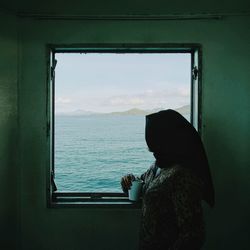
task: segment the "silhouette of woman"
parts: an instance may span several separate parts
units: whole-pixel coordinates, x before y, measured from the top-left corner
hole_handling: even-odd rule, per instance
[[[188,121],[176,111],[172,110],[166,110],[146,116],[146,123],[145,136],[148,147],[155,157],[155,163],[140,177],[144,182],[142,194],[142,215],[140,241],[140,250],[197,250],[201,248],[205,240],[205,235],[203,215],[201,201],[205,200],[210,206],[214,206],[214,190],[211,178],[208,162],[204,148],[198,133]],[[121,178],[121,185],[125,193],[130,189],[131,183],[135,178],[131,173]]]

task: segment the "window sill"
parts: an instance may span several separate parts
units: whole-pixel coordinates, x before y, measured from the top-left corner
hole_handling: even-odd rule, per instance
[[[130,201],[126,195],[121,193],[63,193],[55,192],[52,196],[52,200],[49,204],[49,208],[107,208],[130,209],[141,209],[141,200],[134,202],[135,201]]]

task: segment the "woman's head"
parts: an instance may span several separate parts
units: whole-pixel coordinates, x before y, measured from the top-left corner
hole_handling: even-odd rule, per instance
[[[211,205],[214,203],[214,198],[213,187],[208,163],[205,151],[202,142],[198,133],[190,123],[179,113],[170,109],[169,110],[165,110],[152,114],[146,116],[145,138],[149,149],[154,155],[156,159],[156,164],[161,168],[166,168],[170,167],[174,164],[178,164],[191,169],[203,180],[207,188],[206,193],[207,198],[204,199]]]
[[[196,144],[198,134],[191,124],[181,115],[177,112],[169,109],[170,110],[166,110],[146,116],[146,125],[145,136],[146,140],[149,150],[155,154],[159,154],[164,155],[171,158],[177,155],[184,157],[190,155],[191,151]]]

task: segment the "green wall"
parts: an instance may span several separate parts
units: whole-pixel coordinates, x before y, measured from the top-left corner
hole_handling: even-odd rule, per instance
[[[139,220],[139,212],[130,210],[72,209],[47,209],[45,193],[46,175],[46,138],[45,134],[46,80],[46,65],[45,44],[50,43],[63,44],[84,43],[201,43],[203,50],[203,94],[202,98],[203,130],[203,137],[210,162],[216,190],[216,207],[212,210],[206,208],[207,228],[208,233],[207,238],[206,249],[249,249],[248,229],[250,205],[249,199],[250,193],[248,182],[250,175],[250,160],[247,153],[250,147],[250,136],[248,128],[250,121],[250,69],[250,17],[231,17],[218,21],[211,20],[201,21],[71,21],[42,21],[22,20],[21,27],[21,80],[19,94],[20,116],[20,130],[21,136],[20,145],[22,178],[21,187],[22,248],[28,249],[136,249]]]
[[[250,16],[243,17],[228,17],[222,20],[170,21],[62,21],[34,20],[27,18],[19,19],[19,64],[17,65],[17,48],[15,20],[4,17],[4,21],[8,20],[14,28],[5,30],[5,35],[0,34],[0,52],[6,57],[0,59],[1,66],[0,73],[1,106],[0,131],[1,194],[6,203],[0,206],[0,215],[6,229],[4,233],[6,239],[13,238],[17,243],[20,235],[21,245],[16,249],[77,249],[98,250],[137,249],[140,214],[139,210],[113,209],[47,209],[46,204],[46,171],[47,167],[46,114],[46,44],[51,43],[59,44],[90,43],[198,43],[202,44],[203,60],[203,84],[202,95],[203,139],[207,150],[216,191],[216,205],[214,209],[205,208],[207,227],[207,235],[206,250],[235,249],[248,250],[250,245],[249,234],[250,189],[248,181],[250,176],[250,133],[248,127],[250,123]],[[17,142],[16,137],[18,127],[18,156],[16,149]],[[17,86],[17,66],[19,70],[19,83]],[[17,104],[19,120],[17,128]],[[21,217],[20,234],[18,226]],[[9,248],[15,248],[13,241]],[[7,60],[8,67],[4,66]]]
[[[18,133],[17,104],[17,91],[18,67],[17,62],[18,56],[17,29],[16,18],[8,15],[4,15],[0,14],[0,195],[1,199],[0,206],[0,249],[16,248],[18,242],[19,212],[19,190],[18,192],[20,177],[19,170],[17,167],[17,137]]]
[[[214,29],[215,34],[208,39],[209,47],[211,47],[210,53],[204,53],[204,103],[203,107],[204,115],[204,140],[207,150],[213,173],[216,191],[216,206],[213,212],[209,216],[209,238],[212,242],[208,242],[209,249],[249,249],[250,245],[250,241],[249,237],[250,233],[249,227],[250,217],[250,187],[249,183],[250,177],[250,132],[249,128],[250,124],[250,29],[250,18],[236,18],[234,19],[229,19],[224,26],[216,26]]]
[[[201,0],[177,0],[173,1],[169,0],[154,0],[154,2],[147,0],[127,0],[125,1],[109,0],[102,1],[98,0],[73,0],[69,1],[55,0],[45,0],[41,1],[27,0],[1,0],[0,7],[19,12],[23,14],[28,13],[34,14],[39,14],[43,13],[47,14],[86,15],[100,15],[113,14],[117,15],[122,14],[153,14],[157,15],[161,14],[186,13],[213,13],[217,12],[224,13],[229,13],[246,12],[250,10],[249,2],[246,0],[211,0],[207,1]]]

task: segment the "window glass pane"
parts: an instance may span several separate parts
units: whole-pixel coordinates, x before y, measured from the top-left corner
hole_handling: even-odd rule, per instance
[[[124,54],[108,53],[89,53],[85,54],[75,53],[56,53],[57,64],[55,77],[55,147],[54,151],[55,157],[55,181],[59,191],[100,192],[121,192],[120,185],[120,179],[124,174],[131,173],[138,175],[142,174],[154,161],[152,154],[147,149],[144,137],[145,123],[145,115],[163,109],[173,108],[180,112],[189,120],[190,116],[190,89],[191,55],[187,53],[156,53],[152,54],[146,53],[128,53]]]

